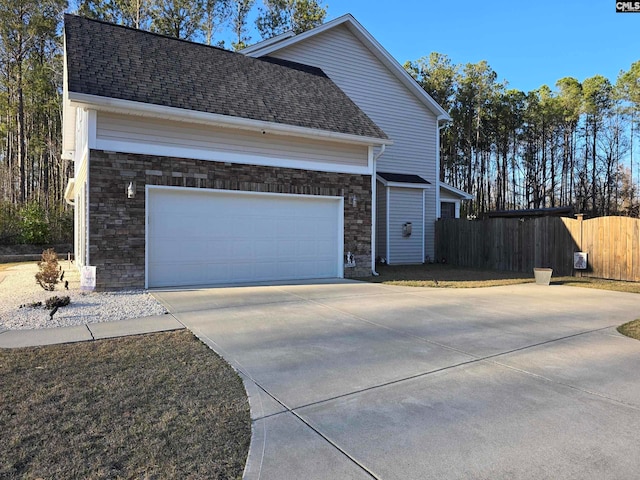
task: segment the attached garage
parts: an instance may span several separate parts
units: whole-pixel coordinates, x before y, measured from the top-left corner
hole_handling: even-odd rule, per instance
[[[63,157],[74,161],[75,180],[65,196],[75,204],[76,266],[96,266],[96,290],[253,283],[323,278],[364,277],[372,274],[375,220],[375,163],[386,145],[394,143],[320,68],[281,60],[261,59],[67,14],[65,18]]]
[[[146,287],[186,286],[320,278],[335,278],[343,276],[343,197],[333,197],[279,194],[170,187],[158,187],[148,186],[146,194]]]

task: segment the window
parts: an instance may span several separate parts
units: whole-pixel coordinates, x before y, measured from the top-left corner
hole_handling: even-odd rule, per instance
[[[455,211],[455,203],[453,202],[441,202],[441,218],[444,219],[456,218]]]

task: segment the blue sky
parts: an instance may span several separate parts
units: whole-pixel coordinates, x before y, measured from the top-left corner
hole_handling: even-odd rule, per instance
[[[435,2],[431,0],[399,0],[395,2],[381,2],[361,0],[326,0],[329,20],[350,12],[401,64],[408,60],[415,60],[434,51],[448,55],[454,63],[461,64],[486,60],[498,75],[499,80],[507,80],[510,88],[529,91],[546,84],[553,88],[556,80],[570,75],[581,81],[598,73],[615,82],[620,70],[628,70],[633,62],[640,60],[640,13],[626,14],[615,13],[615,0],[542,0],[520,1],[488,0],[478,1],[460,0]]]

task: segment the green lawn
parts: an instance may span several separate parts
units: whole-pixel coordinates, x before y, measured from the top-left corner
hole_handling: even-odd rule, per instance
[[[81,343],[0,351],[0,478],[46,479],[79,478],[86,479],[109,478],[241,478],[251,436],[249,406],[241,380],[229,366],[187,330]]]

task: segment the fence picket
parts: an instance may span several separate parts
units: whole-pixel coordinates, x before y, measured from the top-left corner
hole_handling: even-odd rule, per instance
[[[525,272],[530,272],[535,267],[552,267],[555,275],[573,275],[573,253],[577,251],[588,252],[588,268],[585,272],[576,271],[577,275],[629,281],[640,281],[640,219],[625,217],[600,217],[581,221],[569,218],[553,217],[535,218],[495,218],[471,221],[460,219],[437,220],[436,225],[436,256],[438,260],[444,258],[453,265],[477,268]]]

